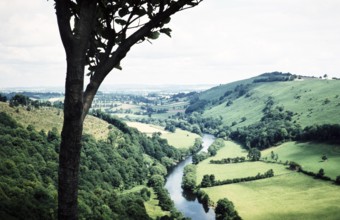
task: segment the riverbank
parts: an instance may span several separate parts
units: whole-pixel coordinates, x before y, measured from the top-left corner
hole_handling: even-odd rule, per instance
[[[166,182],[165,187],[168,191],[172,200],[173,200],[177,209],[186,217],[196,220],[215,220],[215,215],[214,210],[210,208],[207,213],[203,206],[198,200],[195,195],[189,194],[184,192],[184,191],[181,187],[183,172],[185,166],[192,163],[192,155],[185,160],[181,162],[172,169],[166,178]],[[207,152],[210,145],[214,142],[215,138],[213,135],[204,134],[202,138],[202,143],[203,147],[200,152]]]

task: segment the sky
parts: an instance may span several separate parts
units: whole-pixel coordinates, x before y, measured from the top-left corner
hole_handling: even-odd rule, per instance
[[[173,30],[172,37],[162,36],[151,44],[146,42],[134,46],[122,63],[123,71],[113,70],[104,81],[104,85],[127,84],[185,84],[222,84],[255,76],[266,72],[279,71],[300,75],[319,76],[326,74],[331,77],[340,77],[340,0],[204,0],[200,5],[192,9],[183,11],[173,16],[169,26]],[[1,0],[0,8],[0,88],[17,87],[39,87],[64,86],[66,67],[64,50],[60,40],[54,8],[52,0],[31,0],[27,1],[17,0]]]

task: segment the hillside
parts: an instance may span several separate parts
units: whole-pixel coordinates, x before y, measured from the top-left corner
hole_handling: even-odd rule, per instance
[[[89,116],[86,123],[88,133],[83,135],[82,141],[83,145],[81,156],[79,191],[79,219],[143,219],[147,220],[167,215],[181,215],[175,212],[168,212],[174,208],[167,191],[163,188],[164,180],[167,171],[174,163],[182,158],[184,152],[178,150],[156,135],[150,138],[116,119],[106,115],[99,115],[102,119]],[[27,110],[23,107],[8,108],[8,103],[0,103],[0,219],[56,219],[58,154],[60,142],[59,132],[62,116],[58,109],[48,108],[43,108]],[[91,134],[97,135],[98,141]],[[152,179],[156,179],[160,182],[155,183]]]
[[[251,83],[246,94],[231,100],[233,103],[227,106],[229,99],[225,99],[221,102],[206,109],[203,114],[204,117],[213,117],[222,116],[223,124],[229,126],[236,123],[233,128],[247,126],[260,120],[263,116],[263,111],[268,97],[272,97],[274,103],[273,107],[283,107],[285,111],[290,111],[294,113],[293,120],[302,127],[318,124],[318,125],[340,123],[340,119],[338,115],[340,111],[340,80],[330,80],[308,79],[309,80],[294,81],[255,83]],[[202,97],[214,91],[217,97],[227,90],[220,90],[223,88],[218,88],[205,93]],[[241,122],[242,117],[247,119]],[[227,85],[225,88],[229,88]]]
[[[8,114],[16,120],[20,124],[24,127],[27,127],[29,125],[33,125],[37,131],[43,130],[46,132],[50,130],[54,127],[60,132],[62,128],[63,118],[63,112],[62,110],[50,107],[44,107],[37,109],[32,109],[28,112],[25,107],[20,106],[20,107],[13,108],[8,105],[8,103],[0,102],[0,112],[4,112]],[[89,115],[85,120],[84,127],[84,133],[90,134],[94,136],[98,140],[106,140],[109,132],[108,123],[95,117]]]

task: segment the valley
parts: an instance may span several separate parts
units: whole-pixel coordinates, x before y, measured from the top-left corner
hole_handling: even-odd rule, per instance
[[[226,198],[231,201],[242,219],[336,219],[340,214],[340,164],[340,80],[310,78],[282,73],[274,72],[260,75],[252,78],[214,87],[207,90],[156,91],[125,93],[98,92],[84,126],[84,143],[82,157],[82,182],[80,196],[82,216],[92,217],[99,213],[105,213],[109,216],[126,216],[123,206],[129,202],[135,203],[139,210],[132,219],[142,213],[140,219],[155,219],[166,216],[181,219],[185,217],[175,209],[168,193],[164,188],[166,176],[173,166],[193,154],[195,174],[191,179],[195,183],[190,186],[203,203],[215,208],[219,200]],[[7,114],[2,117],[17,122],[12,131],[8,130],[6,123],[2,124],[2,137],[8,137],[7,131],[13,136],[9,141],[1,143],[1,160],[7,161],[1,164],[2,176],[1,194],[5,199],[15,192],[7,185],[19,179],[25,184],[18,186],[28,198],[36,195],[24,190],[27,184],[37,184],[43,188],[49,187],[50,192],[56,193],[57,155],[63,116],[60,94],[44,96],[40,94],[40,98],[22,103],[15,94],[5,93],[0,96],[6,96],[6,102],[0,102],[0,112]],[[14,152],[6,145],[18,147],[15,131],[30,136],[38,135],[46,145],[49,153],[44,153],[44,148],[39,146],[37,151],[21,149]],[[19,155],[27,158],[32,157],[39,162],[29,162],[36,171],[35,178],[22,175]],[[217,138],[209,152],[196,154],[201,147],[203,134],[211,134]],[[43,194],[49,203],[55,216],[55,202],[52,195],[44,191]],[[1,212],[0,216],[12,216],[11,204],[5,203],[6,210]],[[253,161],[248,155],[255,148],[261,156]],[[111,204],[108,195],[122,197],[116,204]],[[11,173],[11,169],[17,169],[20,175],[15,177]],[[47,163],[50,171],[38,170],[38,166],[45,167]],[[90,198],[96,199],[101,205],[92,204]],[[131,194],[136,198],[134,202],[127,199]],[[53,135],[57,136],[53,140],[43,139]],[[210,181],[201,184],[208,174]],[[96,189],[95,179],[101,181]],[[114,212],[118,206],[123,212]],[[18,168],[12,167],[13,162]],[[29,140],[35,143],[35,138]],[[139,196],[143,201],[141,205]],[[119,163],[124,164],[124,169]]]

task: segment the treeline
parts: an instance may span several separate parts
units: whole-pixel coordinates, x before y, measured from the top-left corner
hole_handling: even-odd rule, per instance
[[[192,164],[190,164],[185,167],[183,172],[182,183],[181,185],[184,190],[193,191],[196,187],[196,166]]]
[[[317,125],[309,126],[305,127],[301,133],[298,137],[297,140],[306,141],[312,141],[329,142],[340,143],[340,125],[338,124],[325,124],[323,125]]]
[[[201,187],[203,188],[216,186],[230,184],[244,182],[252,181],[262,179],[269,178],[274,176],[274,171],[271,169],[262,174],[259,173],[255,176],[244,177],[231,179],[221,180],[215,180],[215,176],[213,174],[211,175],[204,175],[202,180],[200,186]]]
[[[287,164],[289,165],[289,169],[292,170],[303,173],[304,174],[316,178],[314,179],[319,179],[327,181],[331,181],[331,178],[325,175],[325,173],[324,169],[321,168],[318,172],[319,173],[315,173],[311,171],[307,171],[303,169],[301,165],[295,162],[291,161]],[[339,185],[340,183],[340,176],[338,176],[334,182]]]
[[[192,162],[193,164],[197,164],[202,161],[208,158],[209,157],[216,155],[217,151],[221,148],[225,146],[224,140],[219,138],[218,138],[209,146],[208,151],[209,152],[203,152],[196,154],[194,154],[192,158]]]
[[[242,156],[243,157],[228,158],[224,158],[220,160],[210,160],[210,163],[213,164],[224,164],[237,163],[241,163],[246,161],[246,158]]]
[[[29,111],[35,108],[38,109],[41,107],[53,107],[63,109],[63,103],[60,101],[53,102],[53,103],[49,101],[33,100],[29,98],[29,97],[22,94],[14,94],[8,99],[7,96],[4,96],[0,94],[0,101],[3,102],[7,102],[8,100],[10,107],[15,107],[22,106],[27,108],[25,109]]]
[[[164,187],[165,183],[165,180],[163,176],[159,175],[156,174],[151,176],[148,182],[148,186],[153,188],[156,194],[159,201],[159,205],[163,211],[170,211],[171,215],[170,217],[168,216],[164,216],[159,219],[161,220],[175,219],[182,220],[186,220],[186,218],[181,213],[177,211],[172,200],[171,201],[170,195],[166,188]]]
[[[146,212],[143,201],[147,200],[149,194],[146,189],[135,193],[121,194],[120,191],[131,188],[137,185],[146,184],[153,175],[166,176],[166,167],[178,158],[180,154],[169,146],[164,144],[158,137],[150,138],[138,133],[132,129],[125,133],[111,126],[110,134],[114,135],[111,140],[97,141],[90,135],[84,135],[82,139],[83,147],[81,154],[79,193],[79,219],[150,219]],[[56,219],[57,197],[57,179],[58,157],[60,138],[59,132],[55,128],[50,131],[36,131],[31,124],[26,128],[21,126],[6,113],[0,112],[0,219]],[[147,160],[144,155],[150,153]],[[119,128],[124,130],[123,123]],[[158,197],[163,200],[164,195]],[[164,199],[165,203],[169,200]]]
[[[265,73],[260,75],[259,78],[254,79],[253,82],[253,83],[266,82],[286,81],[292,81],[297,78],[297,76],[290,73],[274,72],[270,72],[272,73]]]

